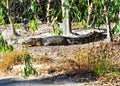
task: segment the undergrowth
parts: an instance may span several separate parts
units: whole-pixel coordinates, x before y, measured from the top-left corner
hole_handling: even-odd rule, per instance
[[[13,51],[5,53],[4,53],[3,57],[0,58],[0,70],[6,71],[12,68],[14,66],[12,65],[22,64],[22,60],[25,53],[26,52],[20,51]]]
[[[69,59],[61,61],[58,65],[53,65],[50,64],[54,64],[54,61],[46,56],[46,55],[38,59],[39,58],[31,58],[30,55],[26,54],[26,52],[21,51],[17,51],[7,52],[4,56],[4,57],[0,59],[0,70],[6,70],[11,69],[12,66],[15,65],[24,63],[24,69],[22,70],[23,76],[27,77],[31,75],[31,74],[35,75],[33,74],[37,75],[37,71],[33,68],[32,63],[42,64],[44,63],[49,64],[52,66],[50,67],[48,71],[50,71],[50,72],[54,70],[57,71],[63,71],[65,70],[66,72],[73,71],[79,72],[82,71],[92,71],[99,76],[108,75],[112,76],[114,75],[119,76],[120,74],[120,64],[119,60],[116,60],[119,58],[115,58],[119,55],[119,48],[114,46],[111,44],[101,43],[99,46],[95,45],[93,47],[89,48],[81,48],[70,55],[68,56],[72,56],[71,58],[69,57],[66,58],[70,58]],[[67,52],[66,55],[68,54]],[[60,54],[62,54],[61,52]]]
[[[92,48],[88,49],[85,48],[80,50],[81,51],[76,52],[76,54],[75,58],[72,58],[73,61],[78,64],[79,68],[79,71],[92,71],[96,73],[98,75],[102,75],[109,74],[114,75],[112,74],[119,75],[120,73],[118,64],[119,66],[120,64],[118,60],[115,59],[117,59],[115,54],[120,53],[117,51],[120,51],[116,48],[112,46],[114,45],[110,44],[101,43],[100,46],[95,46],[95,44]]]
[[[31,56],[28,54],[24,54],[24,58],[23,59],[24,63],[24,67],[21,72],[21,73],[24,78],[28,78],[30,75],[38,75],[38,72],[34,69],[36,68],[33,68],[31,61]]]
[[[8,44],[6,40],[5,41],[2,35],[2,32],[0,30],[0,52],[7,52],[8,50],[8,52],[13,50],[13,46]]]

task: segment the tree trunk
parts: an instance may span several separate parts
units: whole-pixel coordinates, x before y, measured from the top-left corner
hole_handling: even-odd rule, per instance
[[[10,13],[9,2],[9,0],[6,1],[7,6],[8,7],[6,7],[8,11],[7,14],[9,20],[12,33],[13,36],[19,36],[15,30],[14,25],[14,23],[12,17]]]
[[[90,26],[90,22],[92,14],[93,8],[93,2],[92,4],[91,0],[88,0],[88,15],[87,22],[87,26]]]
[[[107,42],[111,42],[112,40],[112,35],[111,30],[110,21],[107,15],[106,17],[106,21],[107,33]]]
[[[9,18],[10,26],[12,31],[12,35],[13,34],[17,33],[15,31],[14,24],[10,16],[7,18]]]
[[[71,34],[72,33],[71,29],[71,25],[70,16],[69,10],[64,7],[63,6],[64,3],[68,4],[68,0],[61,0],[62,4],[62,14],[64,18],[63,21],[63,26],[62,24],[63,28],[63,35],[67,35],[67,36]]]
[[[48,0],[46,12],[47,20],[48,25],[50,22],[50,18],[49,20],[50,15],[49,12],[50,8],[50,4],[51,0]]]
[[[112,32],[110,24],[110,22],[108,14],[107,8],[108,7],[104,6],[105,16],[106,23],[107,33],[107,41],[108,43],[112,41]]]
[[[119,14],[118,15],[120,21],[120,9],[119,11]]]

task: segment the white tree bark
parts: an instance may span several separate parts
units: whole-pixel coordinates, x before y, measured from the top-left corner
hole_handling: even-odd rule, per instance
[[[50,14],[49,16],[50,4],[51,0],[48,0],[46,12],[47,18],[47,22],[49,25],[50,21],[49,22],[50,19],[49,18]]]
[[[108,43],[112,41],[111,28],[108,16],[106,16],[106,21],[107,33],[107,41]]]
[[[68,4],[68,0],[61,0],[62,4],[62,14],[64,18],[62,23],[63,25],[62,24],[63,28],[62,26],[63,30],[63,35],[66,35],[67,36],[71,34],[72,33],[71,29],[71,25],[70,16],[69,10],[64,7],[63,6],[64,3]]]
[[[120,20],[120,11],[119,9],[119,13],[118,16]]]
[[[106,22],[107,34],[107,41],[108,43],[112,41],[112,35],[111,30],[110,21],[108,15],[107,7],[105,6],[104,5],[105,16]]]
[[[88,15],[87,22],[87,26],[90,27],[90,22],[93,9],[93,4],[94,3],[90,2],[90,0],[88,0]]]

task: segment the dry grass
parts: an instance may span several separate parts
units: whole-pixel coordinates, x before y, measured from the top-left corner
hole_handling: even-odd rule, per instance
[[[0,58],[1,59],[0,64],[0,70],[7,71],[5,70],[11,69],[13,65],[21,64],[22,62],[23,55],[27,52],[21,51],[13,51],[11,52],[4,53],[6,54],[4,56]]]
[[[32,58],[31,60],[34,65],[34,63],[37,64],[42,64],[46,63],[49,64],[53,62],[53,59],[46,57],[48,56],[42,55],[40,57]]]
[[[39,67],[37,66],[36,68],[38,73],[39,71],[40,75],[42,72],[54,73],[61,72],[78,72],[76,73],[87,71],[92,71],[96,70],[95,67],[99,66],[98,63],[102,64],[100,66],[106,67],[105,73],[108,72],[114,71],[115,70],[119,70],[120,68],[120,62],[117,57],[120,56],[119,51],[120,53],[120,49],[118,45],[117,46],[115,45],[104,43],[99,44],[101,45],[96,45],[96,43],[93,47],[87,48],[80,48],[76,50],[71,50],[67,47],[69,49],[62,49],[62,51],[57,52],[59,53],[58,57],[62,57],[66,58],[63,60],[60,58],[59,59],[49,58],[49,56],[45,55],[39,57],[33,58],[31,60],[32,63],[37,65],[41,65]],[[22,61],[23,55],[27,52],[19,51],[12,51],[14,52],[6,53],[0,60],[0,70],[4,70],[4,71],[12,68],[13,65],[18,65],[22,63]],[[103,66],[106,65],[108,66]],[[115,66],[110,66],[113,65]],[[102,72],[104,72],[103,70]],[[65,55],[67,56],[64,56]],[[105,63],[102,63],[103,62]],[[107,63],[108,62],[110,63]]]
[[[76,64],[77,67],[79,71],[97,71],[99,73],[104,73],[113,72],[119,69],[120,69],[120,61],[117,59],[120,59],[119,56],[120,58],[120,53],[119,55],[120,50],[119,46],[116,46],[111,44],[103,43],[102,43],[98,46],[95,45],[91,48],[85,48],[81,49],[77,52],[73,53],[76,55],[74,57],[70,58],[71,61],[75,64]],[[72,63],[68,62],[63,64],[66,64],[68,68],[71,68],[71,65],[70,67],[67,65]]]
[[[45,71],[51,72],[52,71],[53,72],[54,71],[54,72],[60,72],[60,71],[64,71],[64,72],[81,72],[81,71],[84,72],[84,71],[86,72],[87,71],[89,72],[89,71],[97,71],[99,73],[99,71],[98,70],[100,70],[101,72],[100,72],[101,74],[108,73],[108,72],[114,72],[116,70],[120,69],[120,66],[119,66],[120,65],[120,61],[119,62],[117,57],[120,56],[119,52],[120,52],[120,49],[118,48],[120,46],[112,45],[112,44],[102,43],[101,41],[100,45],[97,45],[95,44],[95,45],[93,45],[93,47],[90,47],[90,48],[79,48],[79,49],[71,51],[70,49],[62,49],[62,51],[60,49],[57,55],[58,55],[58,57],[62,57],[56,60],[54,60],[54,58],[52,59],[52,58],[49,58],[49,56],[41,56],[41,57],[33,59],[32,62],[37,63],[37,64],[47,64],[49,67],[47,69],[45,69]],[[99,69],[99,66],[101,66],[101,68]],[[63,58],[63,60],[60,59]],[[64,58],[66,58],[65,60]],[[39,70],[39,72],[41,71]],[[103,70],[102,72],[101,70]],[[41,70],[44,71],[44,70]],[[63,57],[65,57],[63,58]],[[45,66],[44,66],[45,67]],[[42,68],[41,68],[42,69]]]

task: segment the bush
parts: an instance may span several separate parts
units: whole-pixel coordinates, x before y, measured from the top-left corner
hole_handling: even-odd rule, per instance
[[[13,46],[12,45],[8,45],[7,41],[5,40],[4,39],[2,35],[1,36],[1,31],[0,33],[0,52],[8,52],[6,51],[10,52],[8,51],[13,51]]]
[[[29,54],[25,54],[24,57],[23,62],[24,60],[24,65],[25,65],[23,70],[21,72],[23,77],[26,78],[30,76],[31,75],[38,75],[38,73],[32,66],[32,64],[30,60],[31,60],[31,58]]]

